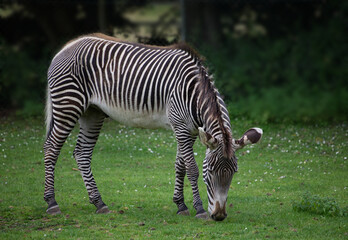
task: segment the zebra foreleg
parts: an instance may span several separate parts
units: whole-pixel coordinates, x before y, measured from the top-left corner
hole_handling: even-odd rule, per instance
[[[209,217],[205,210],[204,210],[202,201],[199,192],[198,184],[199,170],[197,165],[194,159],[192,153],[192,157],[186,160],[186,168],[187,176],[190,182],[192,188],[193,194],[193,205],[196,210],[196,216],[197,218],[208,219]]]
[[[187,131],[187,137],[183,137],[185,132],[182,129],[180,138],[177,134],[178,146],[178,153],[183,157],[183,161],[185,166],[185,171],[190,182],[192,188],[193,196],[193,205],[196,210],[196,217],[199,218],[204,218],[204,219],[208,218],[208,215],[204,209],[202,201],[199,193],[198,182],[199,175],[199,171],[198,167],[194,158],[193,149],[193,143],[196,138],[190,136]]]
[[[93,150],[98,138],[101,129],[105,118],[105,114],[94,108],[89,108],[83,116],[79,120],[80,127],[80,131],[78,137],[76,146],[74,152],[74,156],[75,158],[86,188],[89,196],[90,203],[94,204],[97,208],[96,213],[108,213],[109,211],[107,205],[103,202],[92,173],[91,166],[91,161]]]
[[[189,211],[185,203],[184,202],[184,195],[183,191],[184,187],[184,180],[186,173],[185,163],[183,158],[178,154],[176,159],[175,168],[176,173],[175,180],[175,187],[174,191],[173,202],[177,205],[178,209],[177,214],[180,215],[186,215],[184,216],[190,215]]]

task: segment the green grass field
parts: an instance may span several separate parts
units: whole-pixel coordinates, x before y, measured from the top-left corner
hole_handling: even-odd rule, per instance
[[[176,143],[172,132],[163,130],[149,130],[129,128],[107,120],[94,152],[92,164],[94,175],[103,199],[109,206],[111,213],[104,215],[95,214],[95,207],[89,203],[86,190],[72,154],[76,140],[77,128],[73,131],[62,151],[56,167],[56,199],[60,206],[62,214],[57,216],[50,216],[45,213],[46,205],[43,199],[44,183],[43,145],[45,134],[43,120],[32,118],[18,120],[14,118],[2,118],[0,124],[0,239],[21,239],[25,238],[42,239],[240,239],[348,239],[348,217],[314,213],[307,211],[295,211],[292,203],[299,203],[306,191],[323,199],[329,197],[336,200],[334,207],[339,208],[341,215],[348,204],[348,173],[347,168],[348,146],[348,124],[342,124],[318,126],[269,124],[259,125],[265,132],[260,144],[244,148],[237,153],[239,160],[239,172],[235,174],[230,188],[228,200],[228,217],[222,222],[206,221],[195,218],[192,203],[192,193],[187,180],[185,189],[186,203],[191,213],[190,217],[176,216],[177,209],[172,199],[174,188],[174,165],[176,150]],[[232,123],[234,137],[240,137],[244,131],[257,124],[252,122],[234,119]],[[198,140],[195,146],[196,159],[201,169],[205,150]],[[206,188],[200,175],[200,190],[205,207],[207,206]],[[311,203],[314,210],[321,208],[314,199]]]

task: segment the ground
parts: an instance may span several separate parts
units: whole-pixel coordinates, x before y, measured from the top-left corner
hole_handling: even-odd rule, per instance
[[[348,217],[294,211],[293,204],[298,203],[306,192],[321,198],[331,197],[341,209],[348,205],[347,159],[348,155],[348,125],[343,123],[337,124],[309,125],[287,124],[259,124],[264,131],[263,138],[259,144],[242,149],[238,153],[239,172],[235,174],[229,192],[227,212],[228,216],[223,222],[205,221],[194,218],[190,185],[186,180],[185,196],[191,216],[176,216],[176,206],[172,201],[174,186],[174,165],[176,150],[176,143],[172,132],[165,130],[150,130],[130,128],[108,120],[104,127],[94,153],[92,162],[93,172],[104,201],[109,205],[111,213],[104,215],[95,214],[95,207],[88,202],[87,192],[72,155],[77,135],[77,128],[73,131],[62,151],[56,167],[56,198],[62,211],[62,215],[50,216],[45,213],[46,205],[43,199],[44,184],[43,145],[45,134],[43,118],[16,119],[14,116],[0,119],[0,239],[34,238],[39,239],[50,238],[69,239],[103,239],[107,238],[128,239],[269,239],[348,239]],[[233,136],[240,137],[245,130],[256,125],[248,120],[232,119]],[[195,146],[195,156],[201,170],[205,149],[198,141]],[[206,190],[201,176],[199,182],[201,196],[205,207],[207,206]]]

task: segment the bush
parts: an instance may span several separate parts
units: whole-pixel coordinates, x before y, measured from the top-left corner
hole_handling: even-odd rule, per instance
[[[35,53],[31,53],[29,49],[25,49],[18,46],[13,46],[6,43],[0,39],[0,70],[1,74],[0,89],[0,109],[13,109],[17,110],[17,114],[32,115],[36,115],[41,112],[42,112],[45,98],[46,82],[46,74],[49,64],[48,57],[43,57],[41,56],[39,60],[35,58]]]
[[[348,46],[345,42],[345,27],[338,17],[322,25],[314,26],[310,32],[299,29],[295,36],[291,34],[276,38],[264,37],[253,39],[242,38],[238,39],[229,39],[225,44],[223,51],[210,51],[208,47],[203,52],[207,57],[210,68],[214,73],[217,86],[235,111],[232,115],[240,115],[264,122],[271,121],[275,122],[284,121],[307,122],[330,121],[343,121],[348,119],[348,87],[345,82],[348,74],[348,68],[346,67]]]
[[[337,216],[348,216],[348,206],[344,207],[346,208],[341,208],[338,204],[334,198],[330,198],[328,197],[322,198],[316,195],[312,195],[308,192],[303,195],[303,196],[301,201],[297,202],[293,202],[292,206],[295,211],[303,211],[322,215]]]

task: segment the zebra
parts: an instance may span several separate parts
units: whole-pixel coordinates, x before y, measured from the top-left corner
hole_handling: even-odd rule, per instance
[[[62,213],[55,199],[54,184],[54,171],[58,156],[64,143],[77,122],[79,123],[79,133],[73,154],[87,190],[90,202],[96,206],[96,213],[109,213],[108,206],[103,202],[92,173],[91,166],[92,154],[104,121],[108,117],[126,125],[145,128],[164,128],[173,130],[177,143],[177,151],[175,165],[175,183],[173,201],[177,206],[179,215],[191,215],[184,201],[184,179],[186,175],[192,187],[194,206],[197,218],[211,218],[221,222],[226,216],[227,193],[233,176],[238,169],[235,151],[249,144],[258,142],[262,135],[262,130],[258,128],[249,129],[240,139],[233,139],[228,111],[222,97],[216,88],[199,54],[185,43],[162,47],[127,42],[99,33],[95,33],[78,37],[64,45],[52,60],[47,75],[48,81],[46,107],[46,139],[44,145],[45,184],[44,199],[48,205],[46,212],[50,214]],[[198,136],[206,148],[206,156],[203,162],[203,179],[207,187],[209,215],[203,207],[198,187],[199,169],[194,158],[193,145]]]

